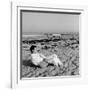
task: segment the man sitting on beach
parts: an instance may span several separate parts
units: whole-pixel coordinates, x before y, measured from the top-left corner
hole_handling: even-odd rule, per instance
[[[57,66],[63,66],[63,64],[60,60],[56,54],[51,54],[53,55],[47,56],[47,57],[43,55],[43,54],[38,52],[38,50],[41,48],[34,45],[33,44],[30,48],[31,54],[31,56],[33,64],[38,65],[42,62],[43,62],[43,61],[48,63],[49,64],[53,64]]]

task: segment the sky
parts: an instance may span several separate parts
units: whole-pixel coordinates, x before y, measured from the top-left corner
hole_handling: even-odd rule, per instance
[[[35,12],[22,12],[22,32],[25,33],[36,32],[51,33],[67,32],[78,32],[79,30],[79,16],[81,15],[77,14],[70,14],[56,13],[47,13],[37,12],[39,13]]]

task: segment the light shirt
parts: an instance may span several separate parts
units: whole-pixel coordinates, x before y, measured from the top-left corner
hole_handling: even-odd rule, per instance
[[[33,53],[32,55],[31,53],[32,61],[35,65],[37,65],[41,62],[42,62],[44,58],[46,58],[43,54],[39,53]]]

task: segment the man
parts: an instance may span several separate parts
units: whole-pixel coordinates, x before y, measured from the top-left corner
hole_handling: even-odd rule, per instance
[[[31,56],[33,64],[38,65],[36,66],[40,65],[40,63],[44,61],[48,63],[49,64],[53,64],[57,66],[63,66],[63,64],[60,60],[56,54],[51,54],[53,55],[47,56],[47,57],[43,55],[43,54],[38,52],[40,48],[40,47],[41,46],[37,47],[34,45],[33,44],[30,48],[31,54]]]

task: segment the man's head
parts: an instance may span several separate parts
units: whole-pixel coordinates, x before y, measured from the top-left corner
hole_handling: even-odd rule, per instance
[[[39,44],[35,45],[32,45],[30,48],[31,53],[40,52],[41,48],[41,45]]]
[[[32,45],[30,48],[31,53],[34,53],[34,51],[36,47],[35,45]]]

